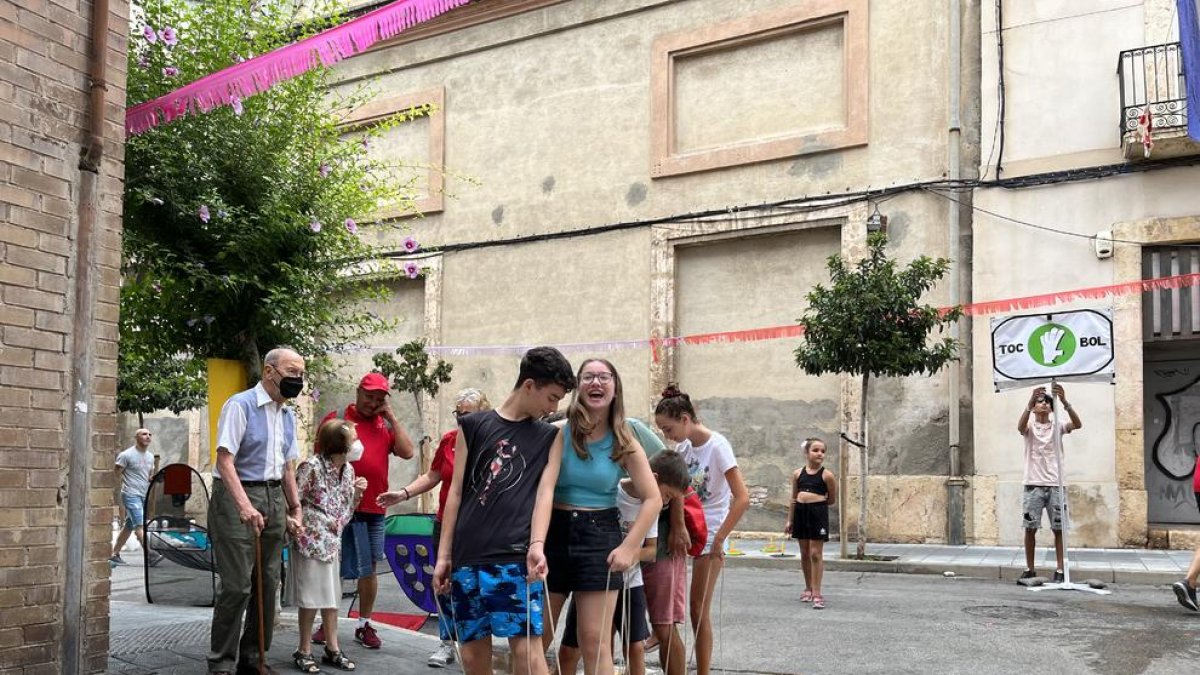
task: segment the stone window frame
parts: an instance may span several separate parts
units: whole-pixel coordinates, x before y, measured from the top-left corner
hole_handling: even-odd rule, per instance
[[[722,23],[659,36],[653,43],[651,70],[651,177],[659,178],[860,146],[868,143],[868,58],[869,48],[867,0],[811,0],[797,6],[758,14]],[[846,113],[846,127],[813,133],[802,132],[756,141],[740,142],[684,154],[677,152],[675,132],[675,61],[678,57],[698,55],[756,43],[839,23],[844,31],[843,53]]]
[[[682,221],[656,225],[651,228],[651,337],[656,356],[651,359],[649,379],[649,409],[653,410],[660,392],[671,382],[677,381],[675,349],[662,346],[662,338],[675,335],[676,285],[676,249],[733,239],[740,239],[772,234],[791,233],[826,227],[838,227],[840,234],[840,252],[844,259],[853,261],[862,259],[867,253],[867,234],[865,223],[869,213],[866,201],[852,204],[815,209],[804,213],[780,212],[764,218],[738,219],[736,210],[724,221]],[[840,428],[857,428],[862,408],[861,386],[858,378],[844,374],[840,376]],[[839,452],[846,453],[851,476],[858,473],[858,456],[846,442],[839,441]],[[845,532],[846,509],[839,509],[839,527]]]
[[[365,128],[395,113],[427,105],[434,108],[425,118],[429,122],[428,145],[428,165],[424,170],[426,174],[425,196],[413,201],[413,207],[421,214],[426,215],[442,212],[444,208],[444,175],[445,157],[446,97],[445,88],[441,86],[427,89],[375,99],[353,110],[341,126],[348,131]],[[373,218],[380,220],[409,218],[418,215],[408,210],[392,207],[387,207],[373,214]]]

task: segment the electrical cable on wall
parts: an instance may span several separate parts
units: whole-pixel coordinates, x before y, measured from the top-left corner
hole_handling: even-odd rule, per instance
[[[985,180],[965,179],[954,181],[946,179],[919,181],[886,187],[792,198],[754,205],[733,206],[648,219],[610,223],[602,225],[500,239],[446,244],[426,249],[415,255],[427,258],[437,254],[590,236],[646,227],[694,224],[731,223],[736,219],[730,214],[736,212],[738,221],[771,218],[841,207],[863,202],[881,203],[903,194],[922,191],[948,198],[937,190],[952,192],[989,188],[1020,189],[1093,180],[1116,176],[1200,165],[1200,156],[1184,156],[1129,164],[1122,163],[1056,171],[1009,178]],[[998,214],[955,200],[975,210],[1006,221],[1068,236],[1092,239],[1091,235],[1030,223]],[[401,250],[380,252],[379,258],[412,260],[415,254]],[[1120,243],[1146,245],[1142,243],[1120,239]]]

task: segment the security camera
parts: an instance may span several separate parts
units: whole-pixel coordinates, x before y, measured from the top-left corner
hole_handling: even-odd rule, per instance
[[[1106,230],[1097,233],[1093,239],[1095,249],[1095,253],[1098,259],[1112,258],[1114,250],[1113,245],[1114,244],[1111,230]]]

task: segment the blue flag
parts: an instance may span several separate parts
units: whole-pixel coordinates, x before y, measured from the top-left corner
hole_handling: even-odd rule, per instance
[[[1177,0],[1180,29],[1180,38],[1187,97],[1187,117],[1188,137],[1200,142],[1200,12],[1197,7],[1198,0]]]

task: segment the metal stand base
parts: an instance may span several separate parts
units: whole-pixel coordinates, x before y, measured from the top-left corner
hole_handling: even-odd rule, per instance
[[[1085,584],[1076,584],[1068,581],[1068,582],[1044,584],[1040,586],[1028,587],[1031,591],[1054,590],[1063,590],[1068,591],[1073,590],[1078,591],[1089,592],[1100,595],[1107,595],[1113,593],[1110,590],[1093,588]]]

